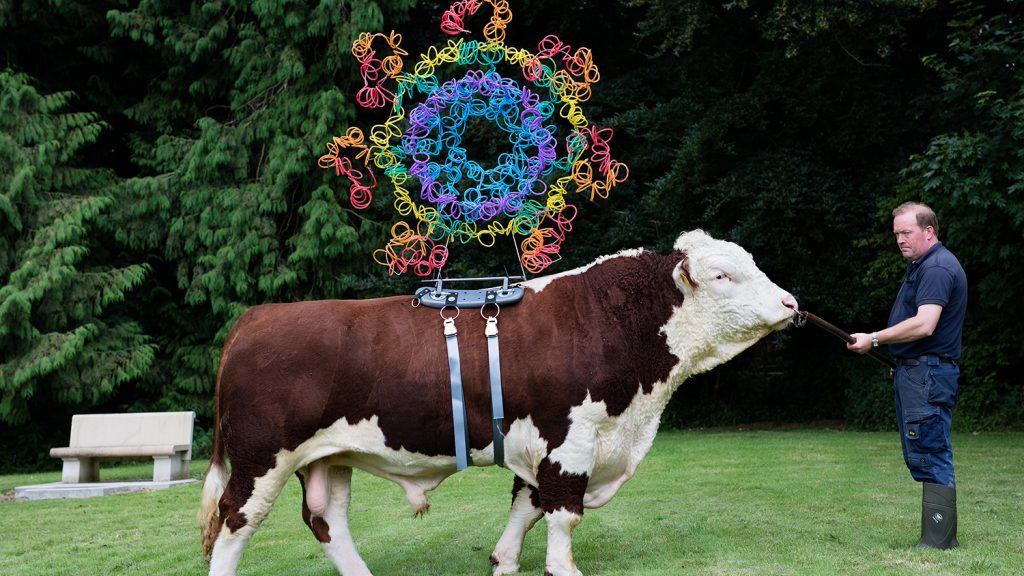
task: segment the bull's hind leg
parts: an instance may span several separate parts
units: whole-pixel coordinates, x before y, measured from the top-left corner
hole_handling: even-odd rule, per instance
[[[321,545],[326,554],[343,576],[372,576],[356,549],[349,529],[348,512],[350,500],[352,467],[329,467],[325,461],[317,461],[301,472],[303,481],[303,518]]]
[[[229,530],[227,523],[222,523],[220,531],[214,543],[209,566],[209,576],[234,576],[245,547],[255,530],[255,526],[246,524],[236,530]],[[225,512],[222,507],[222,514]]]
[[[236,465],[221,497],[219,503],[220,530],[213,545],[210,561],[209,576],[234,576],[246,545],[267,515],[290,474],[280,469],[268,471],[264,476],[254,480],[252,475],[241,465]]]
[[[518,563],[526,533],[533,527],[543,514],[537,490],[517,476],[514,480],[512,492],[513,498],[508,523],[491,556],[491,563],[493,567],[493,576],[516,573],[519,569]]]

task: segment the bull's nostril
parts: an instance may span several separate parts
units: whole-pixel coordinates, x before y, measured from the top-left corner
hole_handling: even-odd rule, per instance
[[[795,310],[798,310],[798,303],[795,298],[791,296],[786,296],[788,297],[783,298],[782,302],[785,307]]]

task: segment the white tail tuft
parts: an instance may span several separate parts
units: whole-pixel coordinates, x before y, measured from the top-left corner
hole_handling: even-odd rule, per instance
[[[201,502],[197,517],[197,523],[202,533],[203,550],[204,558],[209,559],[212,553],[213,545],[220,530],[219,501],[225,489],[228,475],[223,463],[212,462],[206,473],[201,496]]]

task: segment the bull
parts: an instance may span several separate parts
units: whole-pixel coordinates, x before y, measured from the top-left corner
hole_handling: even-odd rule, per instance
[[[798,311],[794,297],[771,282],[743,248],[696,230],[681,235],[667,256],[646,250],[625,250],[575,270],[525,281],[523,302],[501,310],[501,371],[504,384],[504,464],[514,475],[510,518],[491,555],[494,576],[516,572],[526,532],[543,516],[547,524],[546,576],[580,576],[571,548],[571,532],[582,520],[584,509],[604,506],[633,474],[653,443],[664,408],[684,379],[726,362],[774,330],[785,327]],[[427,493],[456,471],[449,368],[437,310],[415,306],[408,296],[369,300],[329,300],[255,306],[240,317],[226,339],[218,369],[212,455],[203,488],[199,518],[211,576],[233,576],[246,546],[292,473],[298,476],[303,489],[302,518],[342,576],[367,576],[371,573],[357,551],[347,523],[353,467],[399,484],[416,515],[428,510]],[[475,312],[456,319],[462,336],[459,343],[472,464],[481,466],[495,463],[484,318]]]

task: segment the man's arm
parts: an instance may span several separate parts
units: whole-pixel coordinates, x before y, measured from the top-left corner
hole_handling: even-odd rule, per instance
[[[943,307],[937,304],[924,304],[918,307],[917,315],[906,319],[895,325],[875,333],[880,345],[885,344],[893,344],[914,341],[930,336],[937,326]],[[871,335],[866,333],[855,333],[850,335],[857,341],[846,345],[849,350],[862,354],[868,352],[872,347]]]

